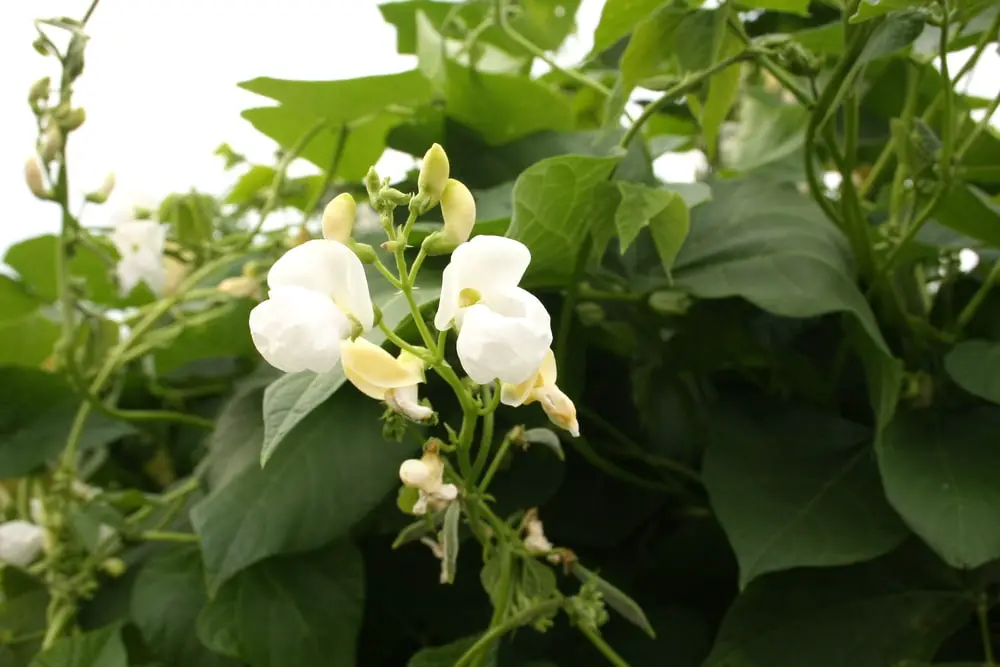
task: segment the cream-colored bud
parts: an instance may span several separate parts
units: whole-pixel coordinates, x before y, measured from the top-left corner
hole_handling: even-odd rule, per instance
[[[403,484],[411,488],[421,488],[434,478],[434,471],[426,464],[423,461],[415,459],[407,459],[401,465],[399,471],[399,476]]]
[[[57,156],[63,145],[63,134],[59,127],[56,123],[49,123],[43,135],[40,147],[40,156],[45,163],[49,163]]]
[[[346,244],[352,233],[356,216],[356,202],[349,193],[342,193],[329,202],[324,211],[322,221],[322,229],[324,238]]]
[[[52,198],[45,184],[41,168],[35,158],[32,157],[27,160],[25,167],[25,177],[29,190],[38,198],[47,200]]]
[[[442,194],[448,182],[450,173],[450,166],[448,158],[444,150],[439,144],[435,143],[425,153],[418,176],[419,197],[425,201],[426,208],[431,208],[439,202]]]
[[[86,201],[93,203],[102,204],[106,202],[115,187],[116,181],[115,174],[112,172],[107,175],[104,181],[98,190],[85,195]]]
[[[51,82],[49,77],[44,77],[33,84],[29,90],[28,100],[32,108],[38,108],[40,102],[47,99],[50,93],[50,88]]]
[[[250,298],[261,299],[261,292],[259,282],[254,278],[243,275],[240,276],[227,278],[223,280],[218,284],[217,289],[221,292],[239,298]]]
[[[445,239],[456,246],[468,240],[475,224],[476,216],[476,205],[473,195],[465,185],[456,179],[449,179],[442,193],[440,202],[444,224],[443,234]]]

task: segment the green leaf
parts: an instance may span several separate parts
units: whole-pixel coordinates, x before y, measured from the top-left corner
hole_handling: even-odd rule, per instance
[[[910,46],[923,32],[925,23],[923,16],[920,12],[900,12],[890,16],[882,23],[878,27],[866,44],[857,61],[856,67],[880,58],[892,55]]]
[[[121,628],[118,623],[102,629],[59,639],[49,648],[35,657],[30,663],[30,667],[128,667],[128,659],[125,647],[121,640]]]
[[[689,11],[666,3],[637,25],[622,56],[620,64],[621,84],[626,93],[645,79],[654,76],[675,73],[679,71],[677,60],[678,49],[674,46],[682,21]]]
[[[751,8],[777,11],[797,14],[804,16],[808,16],[809,0],[744,0],[741,4]]]
[[[853,340],[863,365],[868,387],[869,399],[875,419],[876,430],[875,437],[877,443],[885,428],[892,420],[898,404],[903,378],[903,365],[900,360],[886,353],[863,329],[858,321],[848,322],[847,330],[849,337]]]
[[[347,381],[339,364],[335,370],[325,374],[318,374],[307,371],[285,375],[267,388],[264,397],[264,438],[260,456],[262,465],[266,464],[278,446],[298,424],[316,408],[330,398]],[[376,284],[370,276],[369,283],[380,286],[372,294],[373,303],[382,310],[382,320],[391,329],[395,330],[412,316],[405,295],[395,291],[379,277]],[[414,293],[415,300],[420,307],[436,302],[440,292],[440,278],[426,270],[421,273],[418,288]],[[384,340],[384,335],[377,329],[366,335],[367,339],[377,344]]]
[[[34,296],[47,303],[54,302],[58,297],[55,258],[59,240],[55,235],[46,234],[17,243],[9,248],[4,258],[5,262],[18,273],[25,285],[29,287]],[[96,252],[89,247],[77,245],[73,257],[69,263],[69,271],[71,275],[84,280],[86,298],[99,303],[112,304],[119,302],[118,291],[112,276],[112,266],[106,264]]]
[[[786,158],[798,152],[803,145],[808,112],[801,106],[783,103],[778,97],[769,95],[758,89],[752,89],[741,99],[738,130],[732,141],[726,142],[724,156],[728,166],[736,170],[746,172]]]
[[[1000,557],[1000,525],[994,520],[1000,510],[1000,497],[995,492],[994,472],[1000,464],[1000,451],[993,444],[1000,425],[1000,408],[984,407],[964,412],[922,412],[898,414],[885,431],[877,449],[879,465],[889,501],[915,533],[952,566],[959,568],[974,568]]]
[[[618,232],[620,250],[623,255],[642,228],[648,227],[660,258],[665,274],[670,277],[673,263],[688,233],[690,226],[688,209],[682,197],[678,193],[622,181],[617,184],[621,197],[615,216],[615,222]]]
[[[886,557],[874,562],[844,568],[806,569],[777,574],[757,580],[742,593],[728,611],[719,630],[714,647],[703,667],[845,667],[885,667],[906,659],[927,659],[933,655],[941,641],[966,620],[972,609],[966,594],[958,590],[943,589],[908,573],[906,561]]]
[[[934,219],[942,225],[974,239],[987,243],[992,246],[1000,246],[1000,206],[992,202],[987,195],[977,188],[964,184],[955,184],[934,211]]]
[[[240,657],[252,667],[347,667],[355,665],[356,639],[362,620],[364,600],[364,565],[360,552],[350,543],[341,541],[323,549],[306,554],[273,558],[259,563],[240,573],[220,589],[199,618],[199,635],[207,638],[209,644],[232,648],[234,643]]]
[[[270,556],[313,549],[343,536],[398,485],[397,468],[410,452],[410,448],[383,441],[379,419],[381,411],[377,403],[355,391],[343,393],[301,421],[264,468],[250,465],[223,486],[218,488],[192,510],[192,523],[201,540],[210,594],[237,572]]]
[[[253,355],[254,348],[247,324],[249,313],[257,303],[250,299],[237,299],[207,311],[186,314],[184,327],[178,335],[162,349],[155,351],[154,358],[157,372],[163,376],[196,361],[214,358],[228,358]]]
[[[571,565],[571,573],[583,583],[593,582],[603,596],[604,602],[630,622],[641,629],[652,638],[656,639],[656,634],[641,607],[633,600],[618,588],[576,562]]]
[[[606,181],[622,157],[590,157],[567,155],[543,160],[524,170],[518,178],[513,189],[514,214],[506,236],[522,241],[532,252],[532,262],[526,277],[533,285],[562,285],[568,280],[573,270],[573,261],[592,226],[610,221],[615,199],[607,196]]]
[[[713,200],[692,210],[691,231],[674,265],[674,280],[699,298],[714,299],[739,296],[765,310],[784,317],[813,317],[833,312],[846,312],[856,317],[867,334],[885,354],[889,352],[870,307],[856,284],[850,255],[842,236],[821,214],[817,207],[791,187],[750,178],[713,183]]]
[[[960,342],[944,357],[945,368],[950,377],[965,391],[995,403],[1000,403],[1000,343],[980,340]]]
[[[708,93],[701,114],[701,123],[709,157],[715,156],[717,150],[717,141],[720,128],[727,118],[738,98],[742,74],[740,64],[733,64],[710,78]],[[742,42],[723,25],[723,33],[715,61],[720,61],[738,54],[744,49]],[[719,21],[726,21],[727,10],[717,11]]]
[[[38,300],[31,296],[23,283],[15,280],[5,275],[0,275],[0,321],[19,318],[30,314],[37,309],[40,304]]]
[[[37,368],[50,358],[53,353],[55,345],[61,334],[60,326],[50,317],[41,311],[36,311],[27,315],[14,317],[9,319],[0,319],[0,365],[11,365]]]
[[[600,19],[594,33],[592,53],[597,53],[603,51],[631,32],[635,26],[662,5],[666,4],[664,0],[607,0],[603,7]]]
[[[910,534],[884,498],[877,468],[868,445],[868,430],[825,413],[803,410],[791,412],[784,409],[714,417],[715,432],[703,464],[703,479],[717,518],[725,530],[739,562],[741,586],[766,573],[800,567],[844,565],[875,558],[898,546]]]
[[[39,370],[4,366],[0,371],[0,477],[5,478],[25,475],[58,455],[64,447],[79,405],[79,400],[59,376],[50,375]],[[127,423],[112,419],[102,414],[92,414],[86,422],[78,447],[80,451],[89,451],[136,432],[134,427]]]
[[[444,646],[424,648],[413,655],[407,663],[407,667],[453,667],[460,658],[475,644],[479,637],[475,636],[457,640]],[[482,653],[478,664],[482,667],[497,667],[497,645],[495,642]]]
[[[850,18],[850,22],[855,23],[862,22],[895,11],[903,10],[919,6],[924,3],[920,0],[861,0],[856,11]]]
[[[220,667],[236,663],[212,652],[199,641],[195,631],[198,615],[207,602],[200,554],[198,548],[192,545],[175,547],[157,554],[144,564],[133,585],[131,601],[131,618],[141,631],[146,642],[165,665],[182,665],[186,667]]]
[[[525,430],[523,437],[524,441],[530,445],[535,444],[541,445],[549,449],[557,456],[560,461],[565,461],[565,454],[558,436],[552,429],[544,428],[536,428]]]

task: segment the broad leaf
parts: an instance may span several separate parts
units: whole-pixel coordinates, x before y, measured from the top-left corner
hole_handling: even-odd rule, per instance
[[[347,541],[338,543],[312,553],[267,559],[240,573],[219,590],[199,619],[199,633],[212,645],[233,643],[243,661],[254,667],[329,667],[333,665],[348,667],[355,664],[355,645],[362,618],[364,602],[364,566],[360,551]]]
[[[405,667],[453,667],[462,656],[475,644],[480,637],[476,636],[461,639],[443,646],[431,647],[422,649],[412,656]],[[482,667],[497,667],[497,645],[495,642],[482,653],[478,663]]]
[[[153,354],[158,374],[164,375],[180,369],[187,364],[201,360],[216,358],[229,358],[252,355],[254,348],[247,324],[250,312],[256,303],[249,299],[238,299],[204,312],[187,313],[184,328],[175,338]]]
[[[1000,557],[1000,526],[995,519],[1000,510],[1000,497],[995,492],[995,471],[1000,464],[1000,450],[995,445],[996,434],[1000,428],[1000,408],[984,407],[969,411],[937,412],[928,411],[897,415],[885,431],[878,449],[878,459],[888,499],[915,533],[951,565],[958,568],[974,568]]]
[[[334,394],[347,381],[339,364],[336,369],[324,375],[307,371],[285,375],[267,388],[264,397],[264,439],[260,456],[262,465],[266,464],[278,446],[297,424]],[[396,292],[380,278],[374,278],[380,282],[369,281],[382,288],[372,294],[373,303],[382,310],[382,319],[390,329],[395,329],[410,318],[410,308],[403,293]],[[440,285],[439,278],[426,270],[421,273],[414,296],[419,307],[435,302],[439,298]],[[381,343],[385,336],[376,328],[365,336],[374,343]]]
[[[745,0],[742,4],[752,8],[785,12],[808,16],[809,0]]]
[[[906,659],[927,659],[933,655],[939,645],[971,613],[971,604],[963,591],[944,589],[907,575],[905,565],[887,557],[871,563],[843,568],[786,572],[757,580],[739,596],[724,618],[713,649],[703,667],[803,667],[885,667]]]
[[[157,554],[144,565],[133,585],[131,601],[131,617],[141,631],[146,642],[165,665],[183,665],[187,667],[220,667],[237,663],[208,650],[199,640],[195,631],[197,618],[207,601],[200,553],[196,546],[180,546]]]
[[[717,153],[717,140],[722,123],[727,119],[738,97],[742,74],[740,64],[733,64],[709,79],[708,91],[701,114],[701,124],[709,158]],[[744,48],[742,41],[729,31],[724,29],[713,63],[739,54]],[[725,22],[728,12],[724,10],[718,10],[715,20]]]
[[[0,275],[0,321],[22,317],[28,315],[37,309],[41,302],[29,294],[27,286],[23,282],[15,280],[5,275]]]
[[[712,299],[739,296],[765,310],[784,317],[813,317],[833,312],[845,312],[853,315],[879,348],[888,355],[888,350],[870,307],[856,284],[851,258],[843,237],[821,214],[816,206],[793,188],[751,179],[713,183],[713,200],[692,210],[691,230],[674,266],[675,282],[698,297]]]
[[[973,239],[987,243],[993,246],[1000,246],[1000,206],[992,202],[985,193],[971,186],[962,184],[953,186],[935,210],[934,219],[940,224]]]
[[[808,114],[800,105],[783,103],[778,97],[769,95],[758,89],[750,89],[741,101],[738,130],[732,140],[724,143],[724,156],[730,168],[746,172],[786,158],[796,153],[803,145],[805,128]]]
[[[664,0],[607,0],[603,7],[601,16],[593,36],[593,52],[600,52],[615,44],[618,40],[629,34],[634,27],[660,6],[664,4]]]
[[[867,560],[888,552],[902,542],[909,532],[885,500],[866,429],[833,416],[811,411],[781,412],[759,410],[747,415],[720,415],[713,418],[714,434],[703,464],[703,479],[716,515],[725,530],[740,563],[742,587],[762,574],[799,567],[844,565]]]
[[[35,657],[31,662],[29,667],[128,667],[128,657],[121,639],[121,628],[119,623],[102,629],[59,639],[49,648]]]
[[[61,334],[60,326],[54,319],[39,309],[29,314],[0,320],[0,365],[10,365],[37,368],[52,356],[55,345]]]
[[[621,84],[627,94],[634,87],[647,78],[659,75],[668,75],[678,73],[681,67],[677,61],[679,49],[674,46],[683,21],[690,11],[669,4],[662,6],[640,23],[636,27],[622,56],[620,64]]]
[[[620,252],[623,254],[635,239],[641,229],[648,227],[661,261],[665,274],[669,276],[675,259],[688,233],[690,226],[688,209],[681,195],[668,190],[656,189],[634,183],[618,182],[620,201],[615,214],[615,225],[618,231]]]
[[[301,421],[264,468],[250,465],[192,509],[192,523],[202,542],[207,581],[212,594],[234,574],[270,556],[310,550],[346,535],[352,527],[398,485],[397,468],[410,452],[410,448],[383,441],[379,419],[381,411],[377,403],[353,390],[343,393]]]
[[[954,381],[967,392],[995,403],[1000,403],[1000,343],[978,340],[958,343],[944,358],[945,369]]]
[[[37,298],[46,302],[53,302],[58,298],[56,265],[56,251],[59,241],[55,235],[48,234],[22,241],[10,247],[3,260],[19,274],[22,280]],[[117,289],[112,278],[113,266],[106,264],[94,250],[85,246],[77,246],[69,265],[71,275],[83,279],[86,285],[85,294],[88,299],[101,303],[115,303],[119,302]]]
[[[516,181],[513,192],[514,212],[507,236],[522,241],[532,252],[532,262],[525,279],[534,285],[560,285],[565,283],[572,273],[575,258],[593,224],[609,224],[615,199],[607,195],[611,186],[606,183],[614,168],[620,161],[620,157],[588,157],[569,155],[542,160],[523,171]]]

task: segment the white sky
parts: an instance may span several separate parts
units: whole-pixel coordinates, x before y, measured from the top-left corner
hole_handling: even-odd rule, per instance
[[[85,72],[77,84],[75,102],[87,110],[87,123],[73,135],[69,150],[71,185],[76,194],[99,187],[107,172],[115,171],[119,182],[111,203],[121,205],[194,187],[218,194],[233,180],[212,152],[223,140],[256,162],[271,163],[275,145],[239,116],[242,109],[269,104],[266,100],[236,87],[237,82],[258,76],[327,80],[406,70],[416,65],[413,57],[395,54],[395,28],[383,22],[373,0],[170,0],[102,0],[87,29],[90,35]],[[38,56],[32,49],[34,18],[64,15],[80,19],[90,0],[5,0],[0,28],[0,138],[0,252],[18,240],[57,229],[56,206],[35,200],[23,184],[24,161],[34,150],[35,120],[25,100],[29,86],[44,75],[55,76],[54,59]],[[564,54],[568,63],[586,53],[604,0],[584,0],[578,18],[579,36],[571,39]],[[670,180],[689,180],[697,160],[668,157],[656,170]],[[972,91],[992,95],[1000,84],[1000,67],[994,53],[984,76],[977,75]],[[110,208],[89,207],[84,221],[103,225]]]

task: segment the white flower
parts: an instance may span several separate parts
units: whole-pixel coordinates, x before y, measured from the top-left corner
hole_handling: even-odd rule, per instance
[[[340,242],[326,240],[311,240],[288,251],[272,267],[267,277],[269,297],[250,312],[249,324],[255,346],[267,362],[286,373],[307,370],[323,373],[333,370],[340,358],[341,342],[351,336],[371,329],[374,322],[374,313],[363,266],[355,254]]]
[[[538,518],[533,516],[525,525],[526,535],[523,540],[524,547],[529,553],[542,554],[552,551],[554,547],[544,534],[543,524]]]
[[[44,544],[44,529],[33,523],[22,520],[14,520],[0,524],[0,560],[20,567],[27,567],[41,554]]]
[[[530,262],[530,250],[520,242],[502,237],[482,235],[460,245],[454,252],[443,274],[441,295],[434,323],[438,330],[446,330],[455,325],[458,329],[457,353],[465,371],[476,383],[485,384],[497,379],[510,384],[520,384],[534,375],[545,356],[552,341],[550,316],[540,301],[532,294],[518,286]]]
[[[384,401],[395,411],[419,422],[428,419],[433,413],[432,409],[419,404],[417,385],[425,381],[423,360],[404,350],[395,358],[381,347],[363,338],[344,340],[341,345],[341,358],[346,377],[363,393],[374,399]]]
[[[447,484],[443,483],[444,464],[435,450],[427,450],[421,459],[408,459],[401,464],[399,474],[401,480],[406,487],[419,489],[419,497],[412,509],[414,515],[424,515],[428,509],[439,510],[458,497],[458,488],[453,484]]]
[[[122,295],[128,295],[138,283],[145,282],[155,294],[162,294],[166,283],[167,273],[164,261],[164,252],[166,229],[156,221],[148,220],[131,220],[118,223],[110,237],[120,256],[116,270]]]
[[[516,385],[506,383],[502,386],[501,401],[506,405],[516,407],[538,401],[553,423],[567,431],[574,437],[579,437],[579,427],[574,403],[556,386],[557,370],[554,353],[549,349],[535,375],[524,382]]]

